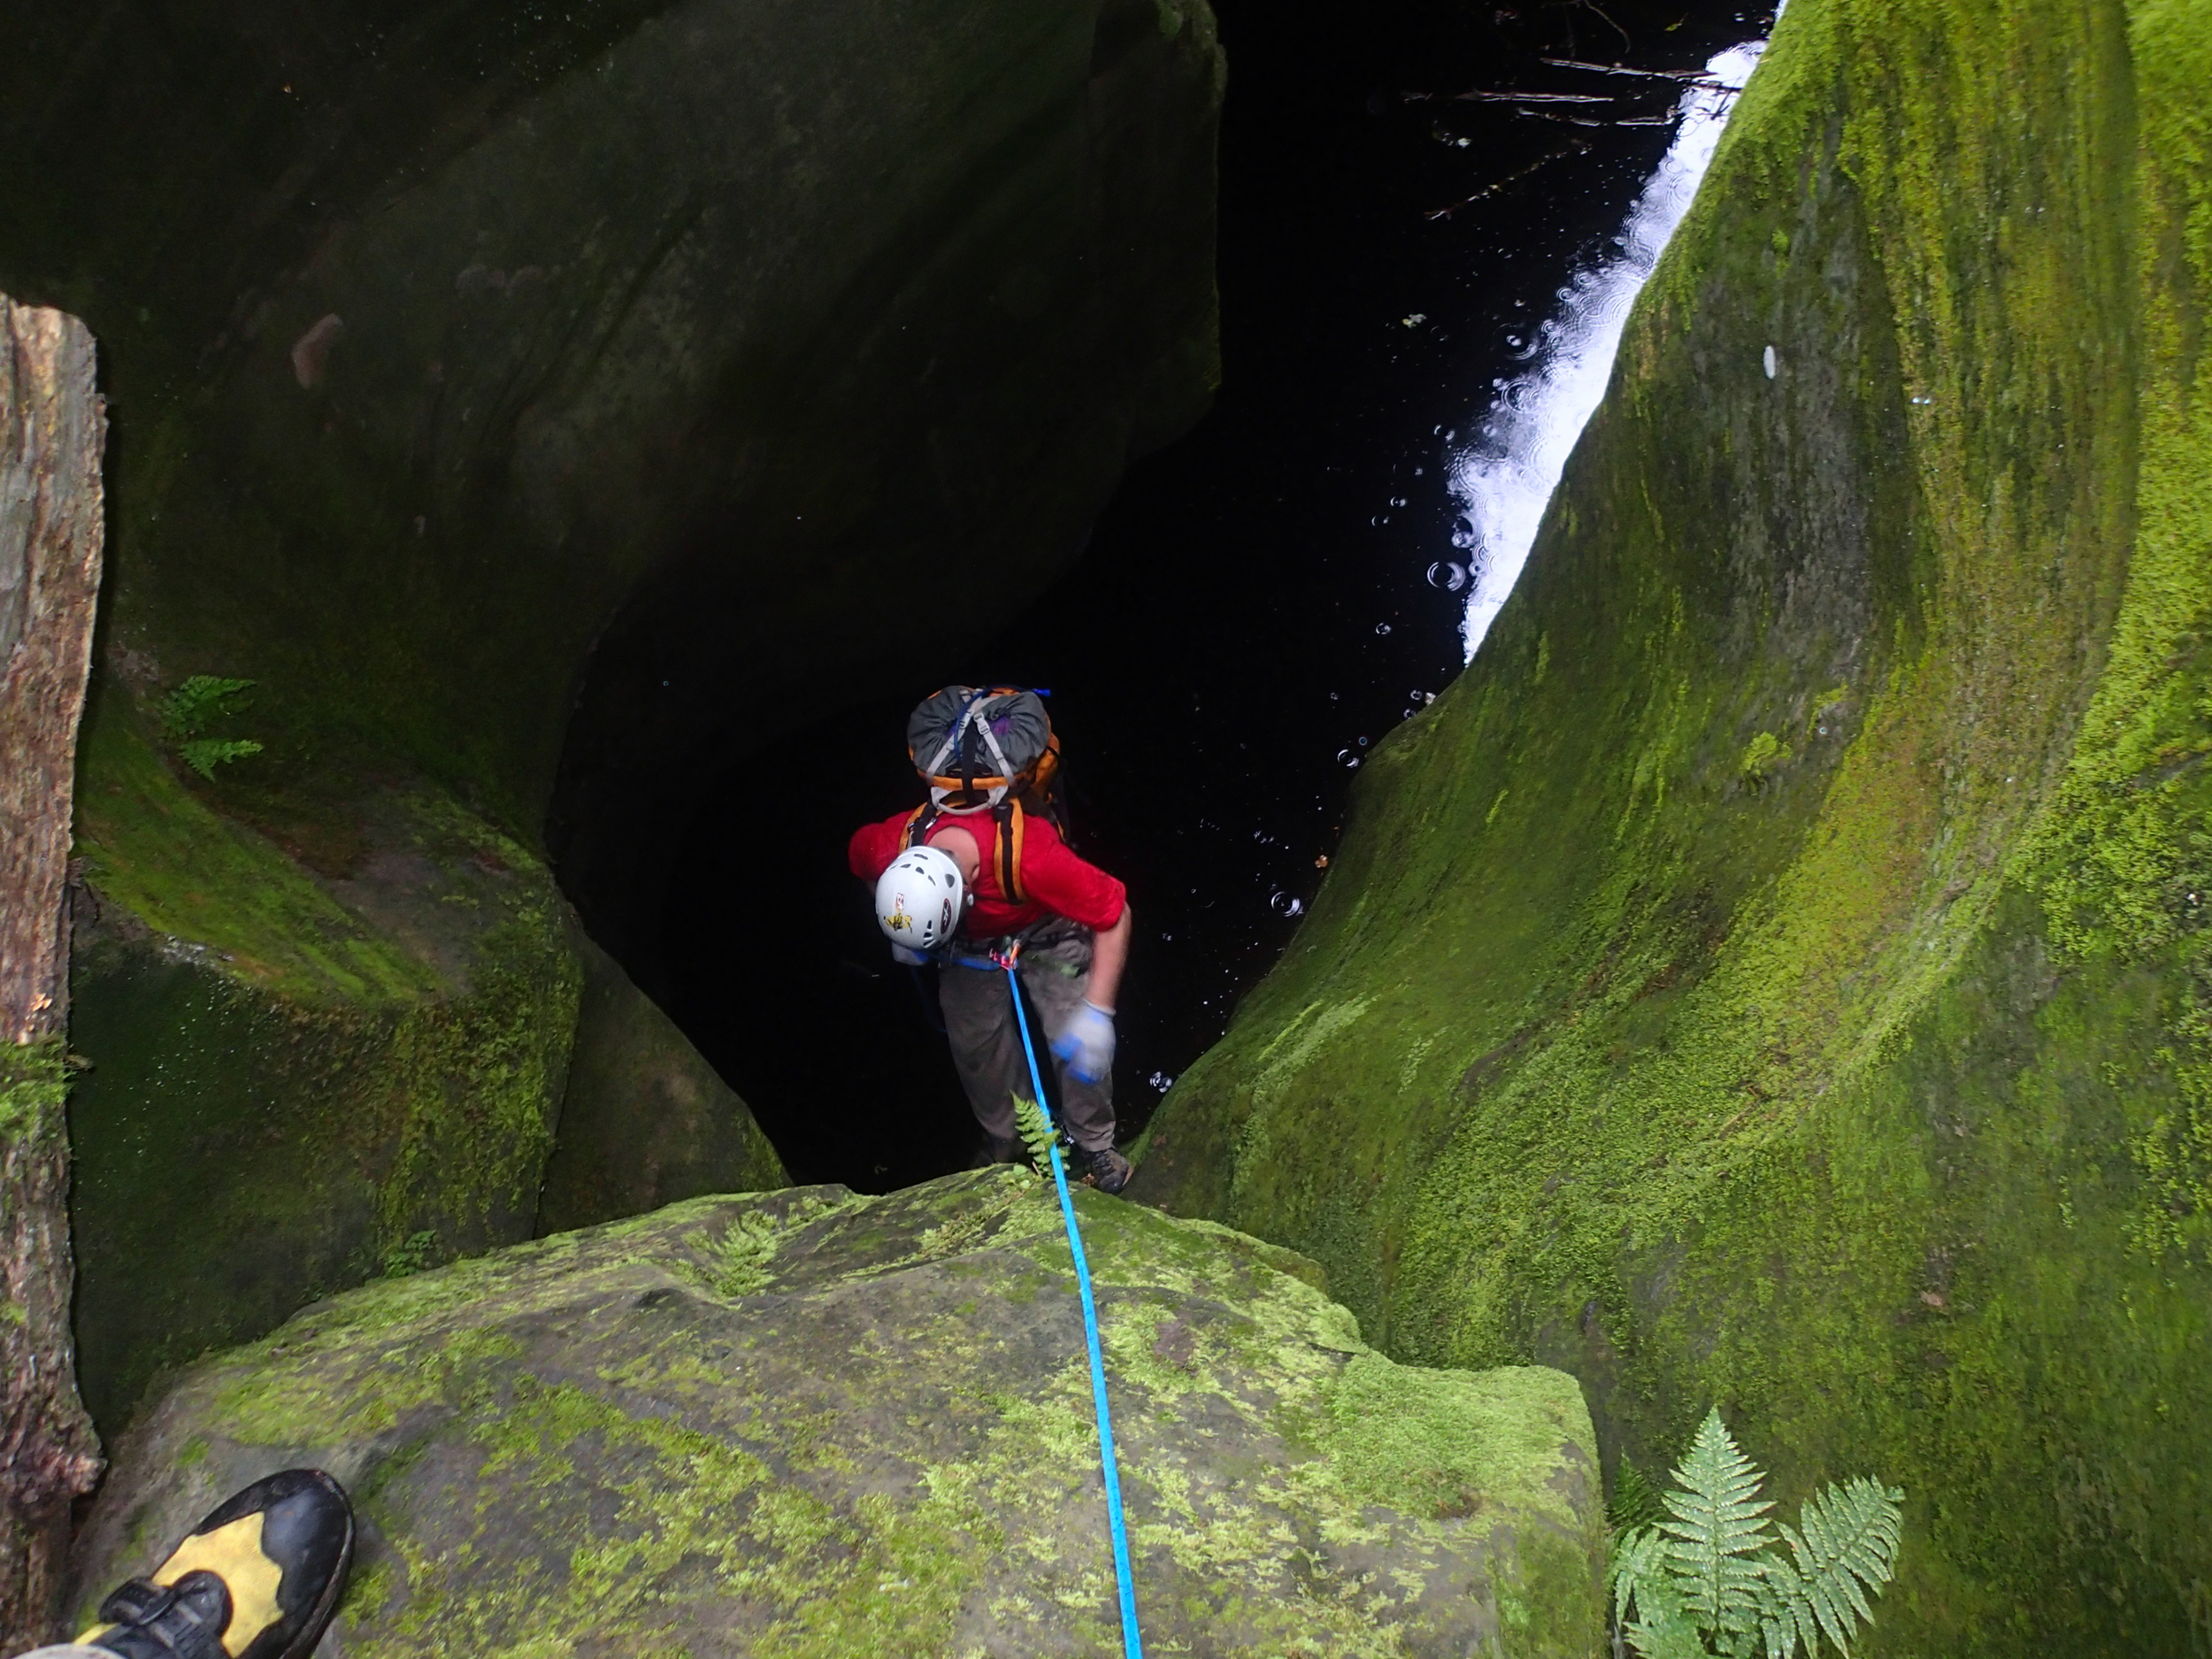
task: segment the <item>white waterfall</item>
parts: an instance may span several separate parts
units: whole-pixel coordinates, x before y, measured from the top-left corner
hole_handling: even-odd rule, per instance
[[[1473,438],[1449,457],[1448,485],[1460,504],[1463,523],[1453,536],[1459,557],[1445,566],[1450,588],[1468,587],[1463,632],[1465,657],[1471,659],[1519,576],[1545,508],[1576,441],[1604,392],[1630,308],[1689,206],[1715,151],[1732,103],[1764,50],[1763,40],[1732,48],[1709,61],[1709,84],[1694,84],[1684,96],[1680,122],[1671,146],[1640,192],[1609,257],[1577,274],[1559,293],[1559,309],[1535,336],[1532,368],[1521,377],[1494,382],[1496,396]]]

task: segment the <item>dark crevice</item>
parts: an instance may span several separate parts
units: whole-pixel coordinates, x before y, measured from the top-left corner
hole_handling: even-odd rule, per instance
[[[1225,377],[1216,408],[1188,437],[1134,467],[1070,572],[986,645],[930,653],[926,607],[908,659],[849,664],[818,680],[764,681],[761,703],[697,750],[680,787],[683,823],[661,843],[657,926],[633,910],[622,922],[630,966],[753,1107],[797,1178],[880,1190],[960,1167],[974,1138],[962,1095],[910,976],[891,964],[843,851],[850,830],[919,798],[901,744],[905,710],[938,684],[966,678],[1043,685],[1064,740],[1078,848],[1128,881],[1141,926],[1122,1009],[1118,1090],[1124,1135],[1141,1130],[1167,1083],[1222,1032],[1238,999],[1286,944],[1337,841],[1356,757],[1459,669],[1458,603],[1422,579],[1449,547],[1455,509],[1443,483],[1443,432],[1468,427],[1575,265],[1601,250],[1672,134],[1665,127],[1593,130],[1591,147],[1440,221],[1427,214],[1558,148],[1555,132],[1491,106],[1406,100],[1404,93],[1563,84],[1536,59],[1580,48],[1571,8],[1476,15],[1457,5],[1413,4],[1348,31],[1340,10],[1219,5],[1233,72],[1221,142],[1220,270]],[[1688,69],[1765,24],[1711,5],[1689,12],[1612,7],[1648,66]],[[1114,3],[1101,12],[1091,52],[1094,76],[1157,35],[1158,8]],[[913,571],[943,570],[956,550],[915,548]],[[878,579],[856,603],[909,603]],[[651,631],[626,634],[623,649],[650,658]]]

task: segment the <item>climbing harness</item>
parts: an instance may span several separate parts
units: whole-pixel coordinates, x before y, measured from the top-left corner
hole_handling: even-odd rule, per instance
[[[1056,1133],[1048,1150],[1074,1267],[1084,1320],[1104,1487],[1118,1584],[1125,1659],[1141,1659],[1142,1655],[1095,1305],[1087,1260]],[[1037,1105],[1051,1122],[1023,1004],[1018,972],[1018,940],[1002,954],[995,953],[992,962],[1006,972]]]

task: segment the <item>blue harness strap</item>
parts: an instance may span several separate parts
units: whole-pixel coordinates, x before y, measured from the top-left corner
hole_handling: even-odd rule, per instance
[[[1141,1659],[1142,1655],[1094,1298],[1077,1218],[1056,1135],[1048,1154],[1074,1266],[1085,1326],[1103,1480],[1118,1586],[1125,1659]],[[1015,956],[1010,955],[993,964],[1005,969],[1038,1107],[1051,1120],[1022,1002]]]

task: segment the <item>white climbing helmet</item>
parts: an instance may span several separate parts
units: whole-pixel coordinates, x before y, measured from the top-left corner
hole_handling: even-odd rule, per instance
[[[916,951],[933,950],[948,942],[965,910],[966,895],[959,866],[948,853],[926,845],[910,848],[896,856],[879,879],[875,890],[875,910],[879,926],[894,944]]]

